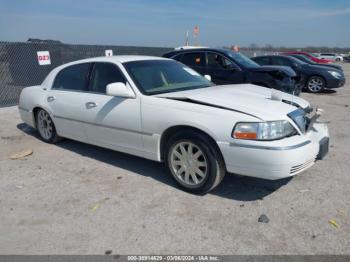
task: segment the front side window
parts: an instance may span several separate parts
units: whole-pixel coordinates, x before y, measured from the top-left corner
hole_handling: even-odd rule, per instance
[[[144,61],[138,61],[128,62],[123,64],[131,77],[142,93],[149,95],[172,92],[188,90],[207,87],[215,85],[209,81],[194,70],[178,62],[171,60],[146,60]]]
[[[106,92],[106,86],[111,83],[120,82],[126,83],[124,76],[117,66],[117,65],[110,63],[109,63],[98,62],[94,64],[90,86],[90,90],[93,92],[105,94]]]
[[[222,55],[216,53],[208,52],[207,55],[207,63],[208,67],[212,68],[221,69],[226,69],[233,65],[233,63]]]
[[[88,76],[91,63],[81,63],[83,64],[78,64],[66,67],[59,72],[56,77],[52,88],[57,89],[69,90],[76,91],[88,91]]]
[[[181,62],[189,66],[189,67],[193,67],[204,66],[204,53],[202,52],[195,52],[191,53],[185,53],[181,58]]]

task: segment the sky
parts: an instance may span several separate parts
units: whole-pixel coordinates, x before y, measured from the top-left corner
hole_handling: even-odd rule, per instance
[[[184,45],[186,32],[190,31],[190,44],[194,44],[192,33],[194,27],[198,24],[200,31],[198,39],[200,45],[216,47],[233,45],[248,46],[252,44],[295,47],[313,46],[350,47],[350,0],[219,0],[55,0],[0,0],[0,41],[25,41],[29,38],[51,39],[74,44],[99,44],[172,47]]]

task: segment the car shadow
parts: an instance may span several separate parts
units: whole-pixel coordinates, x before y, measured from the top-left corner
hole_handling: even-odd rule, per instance
[[[100,161],[129,171],[144,176],[149,177],[170,186],[178,188],[176,183],[166,169],[163,164],[153,161],[107,149],[75,141],[69,139],[65,139],[54,145],[76,153],[86,157]],[[227,174],[219,186],[209,193],[226,198],[241,201],[251,201],[260,200],[272,193],[276,191],[281,187],[287,184],[292,179],[289,178],[273,181],[237,175],[231,174]],[[23,123],[17,125],[17,128],[27,134],[40,139],[38,134],[35,129]]]
[[[306,91],[302,91],[309,94],[318,95],[334,95],[338,92],[336,90],[332,89],[325,89],[320,92],[318,93],[313,93]]]

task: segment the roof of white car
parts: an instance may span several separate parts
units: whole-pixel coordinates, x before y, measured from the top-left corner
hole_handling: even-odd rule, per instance
[[[76,63],[87,62],[119,62],[121,63],[134,61],[151,60],[168,60],[168,59],[160,57],[153,56],[133,55],[119,55],[117,56],[111,56],[109,57],[105,56],[101,57],[89,58],[72,62],[72,64]]]

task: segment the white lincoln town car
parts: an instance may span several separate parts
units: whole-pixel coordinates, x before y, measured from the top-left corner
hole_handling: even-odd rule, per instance
[[[312,166],[317,159],[322,159],[328,151],[329,137],[327,126],[317,120],[321,110],[313,110],[308,102],[300,98],[274,90],[249,84],[242,84],[217,86],[190,68],[176,61],[164,58],[143,56],[116,56],[81,60],[57,67],[48,75],[41,85],[24,88],[20,96],[19,109],[22,120],[29,125],[37,129],[43,141],[54,144],[62,137],[68,138],[165,163],[175,181],[185,190],[196,193],[205,193],[218,186],[226,172],[273,180],[293,176]]]

